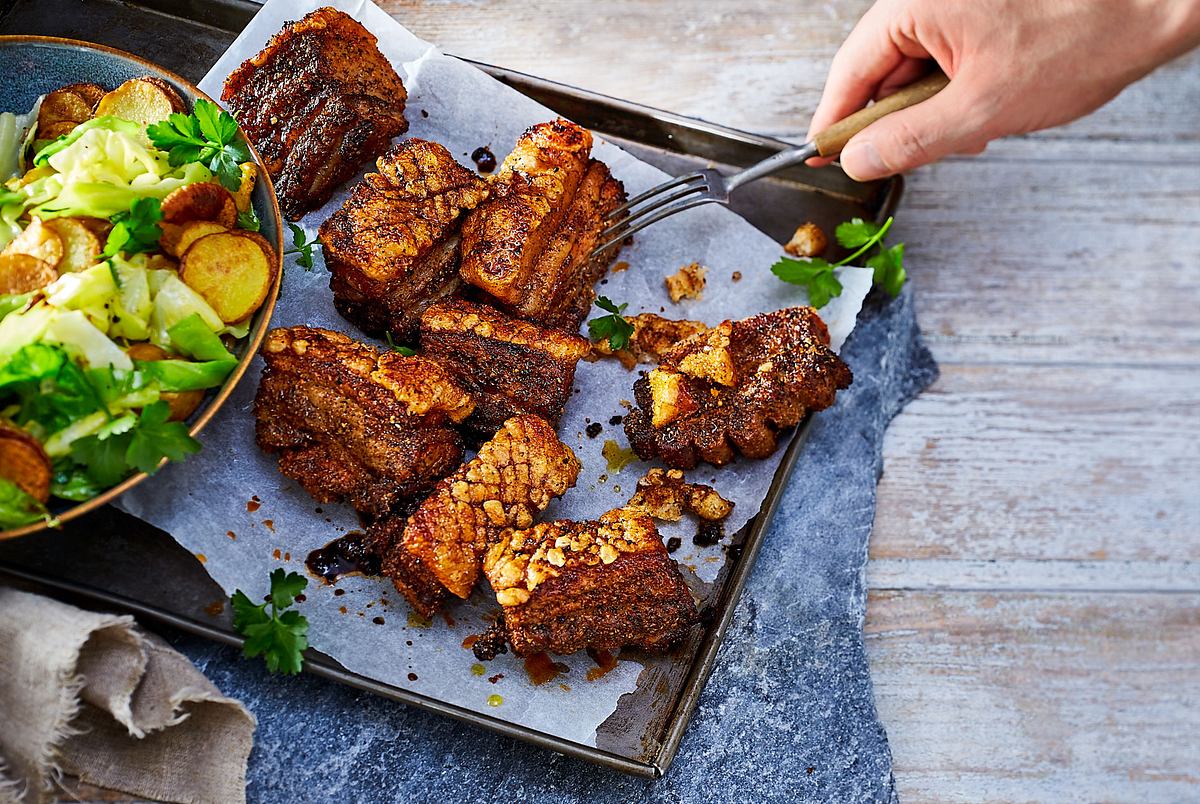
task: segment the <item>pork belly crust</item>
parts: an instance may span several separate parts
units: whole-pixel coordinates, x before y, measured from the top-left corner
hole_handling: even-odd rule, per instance
[[[254,405],[257,444],[265,451],[277,455],[280,473],[297,481],[320,503],[347,501],[367,516],[383,516],[400,503],[430,488],[459,464],[464,454],[460,437],[452,425],[464,419],[474,407],[469,395],[442,367],[427,359],[380,351],[333,331],[301,326],[271,330],[260,353],[266,363]]]
[[[415,610],[427,616],[437,611],[448,592],[460,598],[467,598],[478,578],[483,554],[504,527],[528,527],[552,500],[574,485],[581,466],[570,448],[559,441],[550,423],[532,415],[511,418],[480,450],[476,457],[443,480],[406,522],[393,518],[372,525],[369,531],[375,550],[383,557],[382,568]]]
[[[459,228],[461,213],[474,208],[488,197],[488,184],[471,171],[458,164],[442,145],[412,138],[393,146],[377,161],[378,172],[368,173],[338,210],[322,224],[319,232],[337,312],[370,334],[381,335],[386,331],[405,342],[412,342],[417,336],[421,312],[432,302],[452,294],[462,285],[459,276]]]
[[[452,299],[430,305],[421,316],[421,353],[445,365],[470,392],[476,403],[475,412],[463,423],[474,435],[488,437],[510,417],[523,414],[535,414],[553,423],[557,422],[570,395],[577,362],[590,351],[589,342],[581,337],[514,319],[494,308],[457,299]]]
[[[376,46],[377,38],[349,15],[326,6],[284,26],[257,55],[243,63],[227,77],[221,97],[235,113],[241,127],[260,154],[274,182],[283,214],[293,221],[325,202],[338,185],[355,175],[363,164],[379,155],[393,138],[407,130],[408,124],[403,114],[407,93],[400,78]]]
[[[593,286],[616,256],[619,244],[594,257],[589,256],[606,224],[605,216],[627,199],[622,183],[613,178],[607,166],[589,156],[593,138],[588,130],[562,119],[533,126],[522,135],[492,181],[493,198],[469,214],[463,224],[463,256],[460,272],[464,281],[486,292],[514,315],[566,332],[577,332],[594,299]]]
[[[667,552],[651,518],[644,514],[617,508],[588,523],[563,520],[539,524],[527,529],[507,531],[489,550],[484,560],[484,571],[503,609],[510,642],[516,655],[527,656],[543,650],[566,655],[587,647],[614,650],[628,645],[660,651],[681,640],[698,620],[696,605],[676,565]]]
[[[625,417],[624,428],[634,451],[644,459],[658,458],[672,468],[691,468],[703,460],[718,466],[731,462],[738,452],[748,458],[764,458],[776,450],[780,431],[798,424],[808,413],[832,406],[837,391],[849,386],[853,378],[849,368],[829,347],[828,329],[812,307],[796,307],[757,315],[736,323],[728,321],[678,343],[665,353],[658,367],[634,383],[634,395],[638,406]]]

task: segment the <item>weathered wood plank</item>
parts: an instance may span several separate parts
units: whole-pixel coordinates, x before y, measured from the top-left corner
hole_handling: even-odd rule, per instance
[[[662,0],[613,0],[600,4],[585,0],[535,4],[518,0],[387,0],[381,4],[415,32],[447,51],[612,95],[754,131],[784,135],[802,134],[817,103],[831,57],[869,4],[869,0],[845,0],[823,3],[797,3],[790,0],[706,0],[687,4]],[[1063,129],[1036,136],[1054,138],[1117,139],[1162,142],[1200,138],[1200,81],[1196,81],[1200,52],[1161,69],[1150,81],[1134,85],[1099,113]]]
[[[871,557],[884,559],[1200,561],[1200,501],[1195,480],[1200,471],[1200,373],[1193,368],[993,365],[986,367],[943,364],[941,379],[893,422],[885,438],[884,463],[871,548]]]
[[[995,595],[976,593],[889,592],[871,594],[865,630],[878,708],[888,731],[902,801],[1193,801],[1200,797],[1200,749],[1193,735],[1200,733],[1200,595]]]
[[[942,591],[982,591],[1011,593],[1090,592],[1134,593],[1149,592],[1200,594],[1200,562],[1109,560],[1054,560],[920,559],[894,558],[873,560],[868,563],[867,584],[871,590]]]

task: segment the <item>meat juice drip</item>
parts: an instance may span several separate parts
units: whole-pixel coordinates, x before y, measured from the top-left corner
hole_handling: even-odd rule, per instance
[[[588,669],[586,676],[588,681],[594,681],[602,677],[616,667],[618,663],[617,658],[610,651],[587,648],[587,653],[592,660],[596,663],[596,667]]]
[[[703,547],[716,545],[724,536],[724,528],[722,522],[701,522],[695,535],[692,540],[695,545]]]
[[[497,163],[495,155],[485,146],[481,146],[472,151],[471,158],[475,163],[480,173],[490,173],[495,170]]]
[[[540,685],[550,681],[570,669],[566,664],[554,662],[546,652],[540,652],[527,657],[524,662],[524,668],[530,681],[535,685]]]
[[[342,577],[356,573],[368,576],[378,576],[381,572],[381,558],[371,550],[365,534],[357,531],[351,531],[309,554],[305,563],[309,572],[329,584],[334,584]]]

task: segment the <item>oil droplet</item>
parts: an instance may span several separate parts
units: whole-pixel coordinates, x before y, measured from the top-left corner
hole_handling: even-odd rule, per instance
[[[482,676],[485,674],[486,670],[485,666],[480,663],[474,663],[470,669],[472,674],[476,676]]]
[[[410,611],[407,620],[407,624],[409,627],[420,628],[428,628],[432,625],[432,621],[428,618],[421,615],[419,613]]]
[[[497,707],[503,704],[503,697],[498,694],[491,694],[487,699],[487,704],[492,707]]]
[[[638,459],[635,454],[630,448],[622,448],[615,440],[606,439],[602,448],[602,454],[607,461],[607,468],[610,473],[619,473],[632,462]]]

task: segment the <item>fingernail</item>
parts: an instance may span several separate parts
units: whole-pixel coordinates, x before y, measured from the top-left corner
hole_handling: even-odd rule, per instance
[[[849,176],[857,181],[869,181],[888,175],[890,171],[871,141],[851,143],[841,154],[840,162],[843,169]]]

